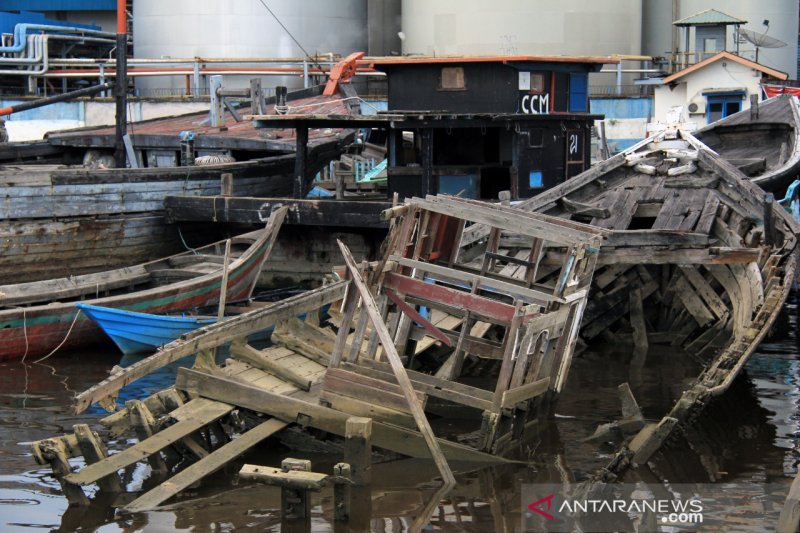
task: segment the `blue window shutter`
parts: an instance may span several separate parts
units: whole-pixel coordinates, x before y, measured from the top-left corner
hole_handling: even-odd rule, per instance
[[[587,112],[588,108],[587,104],[588,100],[588,75],[585,73],[570,73],[570,85],[569,89],[570,93],[569,98],[569,112]]]

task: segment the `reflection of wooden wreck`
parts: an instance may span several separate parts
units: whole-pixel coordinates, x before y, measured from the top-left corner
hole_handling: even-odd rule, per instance
[[[663,444],[676,424],[690,422],[708,398],[724,393],[771,327],[795,279],[798,225],[771,197],[746,179],[738,170],[688,134],[680,132],[670,141],[665,133],[649,139],[565,183],[521,204],[522,209],[584,222],[612,231],[603,244],[580,334],[584,342],[632,343],[635,347],[632,367],[645,364],[648,344],[667,344],[691,353],[705,362],[705,370],[657,424],[648,424],[623,448],[602,476],[611,479],[635,463],[642,464]],[[506,240],[508,254],[515,257],[527,255],[528,249]],[[464,241],[480,243],[487,231],[476,226]],[[561,257],[545,257],[545,264],[559,262]]]
[[[530,420],[545,414],[566,379],[603,231],[569,221],[468,200],[433,198],[411,200],[388,214],[403,216],[391,232],[382,261],[358,268],[342,245],[351,278],[196,331],[101,382],[76,398],[77,413],[98,401],[108,406],[122,386],[188,354],[198,354],[194,369],[180,369],[175,387],[146,399],[127,402],[125,408],[101,421],[114,436],[134,430],[140,442],[109,457],[101,440],[85,426],[76,426],[74,434],[33,443],[34,454],[38,462],[51,465],[71,504],[88,503],[81,486],[97,483],[105,491],[120,492],[124,488],[117,471],[147,460],[154,473],[175,474],[125,507],[130,511],[154,508],[191,484],[225,465],[259,442],[293,424],[344,437],[349,417],[371,416],[373,445],[407,456],[482,462],[503,461],[496,453],[510,448]],[[461,442],[434,437],[425,414],[418,418],[429,398],[476,409],[477,438]],[[459,237],[467,221],[490,225],[491,240],[477,268],[470,268],[457,260]],[[435,374],[411,369],[418,360],[409,356],[403,365],[398,354],[414,353],[413,342],[429,336],[449,348]],[[496,379],[490,390],[458,382],[467,354],[488,361]],[[529,242],[532,251],[526,259],[513,259],[498,253],[501,233],[510,231]],[[418,305],[460,316],[460,327],[439,328],[422,316]],[[271,347],[261,350],[244,343],[245,335],[277,323]],[[317,310],[335,301],[342,301],[342,314],[337,313],[338,334],[320,324]],[[501,264],[523,267],[527,275],[518,280],[492,272]],[[231,358],[219,367],[210,355],[216,347],[231,341]],[[67,458],[83,455],[88,466],[71,473]],[[543,266],[540,261],[550,251],[562,257],[559,265]],[[490,324],[499,340],[482,339]],[[305,322],[294,318],[302,313],[309,313]],[[230,436],[247,428],[237,439]]]

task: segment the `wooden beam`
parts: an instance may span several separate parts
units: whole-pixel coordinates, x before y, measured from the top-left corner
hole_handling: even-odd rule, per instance
[[[273,419],[268,419],[213,452],[180,472],[167,481],[145,493],[123,508],[128,512],[141,512],[153,509],[179,492],[206,476],[218,470],[260,442],[289,425],[285,422]]]
[[[514,307],[498,301],[431,283],[418,280],[390,272],[386,275],[384,287],[430,302],[435,306],[435,302],[442,302],[451,307],[457,307],[493,322],[501,324],[509,324],[514,314]]]
[[[420,326],[433,337],[439,340],[447,346],[451,348],[452,344],[450,338],[429,321],[422,316],[412,307],[406,303],[392,290],[386,290],[385,294],[403,313]]]
[[[274,361],[260,351],[254,348],[242,341],[235,341],[231,343],[230,352],[232,356],[253,366],[266,371],[297,386],[303,390],[308,391],[313,383],[307,378],[299,375],[290,368]]]
[[[123,387],[160,368],[186,356],[194,354],[202,350],[213,348],[237,338],[244,337],[252,333],[274,325],[280,321],[296,317],[300,314],[318,309],[324,305],[342,298],[347,282],[342,281],[283,300],[226,321],[216,323],[199,329],[165,346],[155,354],[137,362],[78,395],[73,402],[73,412],[77,414],[83,412],[92,404],[113,395]]]
[[[355,262],[348,248],[341,241],[337,241],[352,279],[361,296],[363,309],[369,314],[373,328],[377,333],[382,345],[384,355],[388,360],[419,429],[429,447],[432,456],[443,479],[445,485],[455,486],[455,479],[445,457],[442,452],[415,393],[390,334],[383,321],[371,293],[362,279]]]
[[[346,421],[350,415],[318,404],[291,397],[285,396],[231,379],[199,372],[185,368],[179,368],[176,380],[176,387],[187,392],[270,415],[286,422],[293,423],[300,421],[307,426],[317,428],[343,437],[346,433]],[[373,445],[412,457],[423,458],[430,458],[430,452],[419,432],[373,421]],[[478,462],[488,464],[509,461],[500,457],[484,453],[464,445],[438,438],[438,444],[449,459]]]
[[[191,405],[193,414],[127,449],[117,454],[110,456],[102,461],[89,465],[77,472],[68,475],[66,478],[71,484],[84,485],[90,484],[154,454],[175,442],[225,415],[233,410],[233,406],[215,401],[199,398],[186,405]]]

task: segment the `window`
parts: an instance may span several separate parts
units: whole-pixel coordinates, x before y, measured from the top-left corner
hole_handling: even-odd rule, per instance
[[[531,73],[530,80],[530,93],[545,93],[545,77],[543,73]]]
[[[466,90],[464,71],[463,67],[445,67],[441,69],[440,85],[439,90]]]
[[[741,111],[742,101],[744,94],[740,92],[735,93],[707,95],[707,123],[711,123]]]

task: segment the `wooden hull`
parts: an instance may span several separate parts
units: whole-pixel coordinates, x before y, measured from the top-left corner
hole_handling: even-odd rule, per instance
[[[81,303],[75,306],[91,318],[111,339],[125,355],[131,355],[145,353],[151,353],[160,347],[180,337],[184,334],[209,324],[215,323],[217,318],[189,316],[173,316],[129,311],[118,309]]]
[[[694,136],[749,177],[752,182],[769,191],[781,192],[797,175],[800,170],[800,113],[796,96],[781,95],[760,103],[756,111],[745,110],[711,124],[695,132]]]
[[[11,305],[0,311],[0,360],[21,359],[43,356],[61,348],[73,348],[98,342],[102,337],[102,332],[84,313],[79,313],[73,301],[60,301],[52,303],[33,303],[28,307],[18,307],[24,303],[24,296],[14,297],[14,291],[24,294],[26,288],[12,285],[0,288],[4,293],[4,299],[17,305]],[[84,300],[93,304],[140,312],[169,314],[186,311],[194,308],[215,305],[219,300],[223,273],[221,267],[205,275],[198,273],[191,279],[169,283],[142,290]],[[230,265],[226,294],[227,301],[246,299],[250,296],[263,264],[272,246],[277,230],[268,229],[263,232],[257,240],[250,240],[250,248]],[[138,266],[144,277],[152,277],[156,273],[147,271],[151,264]],[[138,271],[135,266],[124,272]],[[113,277],[118,273],[112,272],[107,277]],[[69,287],[69,280],[65,280],[64,285]]]

